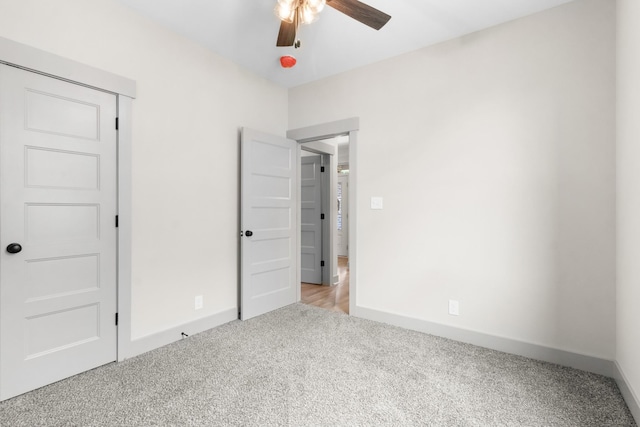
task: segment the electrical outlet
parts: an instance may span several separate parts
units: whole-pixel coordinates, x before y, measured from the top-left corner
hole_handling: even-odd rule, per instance
[[[384,209],[383,208],[383,198],[381,197],[371,197],[371,209],[378,210]]]
[[[455,300],[449,300],[449,313],[450,315],[459,316],[459,301]]]
[[[201,295],[199,295],[195,297],[195,310],[198,310],[203,308],[203,296]]]

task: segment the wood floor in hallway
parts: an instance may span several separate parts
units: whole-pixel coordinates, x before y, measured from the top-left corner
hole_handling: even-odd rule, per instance
[[[348,257],[338,257],[338,269],[339,283],[335,286],[327,286],[305,283],[301,283],[301,302],[307,304],[339,312],[349,313],[349,280]]]

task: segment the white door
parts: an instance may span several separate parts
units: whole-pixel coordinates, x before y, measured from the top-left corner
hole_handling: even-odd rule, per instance
[[[5,399],[116,360],[116,225],[116,96],[0,64],[0,349],[0,399]]]
[[[241,319],[245,320],[293,303],[297,300],[297,224],[297,145],[295,141],[262,133],[246,128],[242,130],[241,145]]]
[[[348,256],[348,175],[342,175],[338,177],[337,190],[338,215],[337,222],[337,232],[336,234],[337,238],[338,256]]]
[[[300,173],[301,179],[301,281],[305,283],[322,284],[322,271],[321,267],[322,255],[322,222],[321,217],[322,213],[321,194],[321,155],[301,157],[301,169]]]

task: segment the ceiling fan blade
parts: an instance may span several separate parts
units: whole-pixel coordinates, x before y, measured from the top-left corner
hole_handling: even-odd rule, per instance
[[[276,46],[293,46],[295,41],[296,33],[296,27],[295,22],[289,23],[282,21],[280,27]]]
[[[326,4],[354,19],[374,29],[379,30],[390,20],[391,16],[383,12],[357,0],[327,0]]]

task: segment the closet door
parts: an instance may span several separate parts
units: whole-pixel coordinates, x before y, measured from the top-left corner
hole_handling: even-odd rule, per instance
[[[0,399],[5,399],[116,360],[116,179],[117,133],[115,125],[117,99],[115,95],[0,64],[0,349]]]

